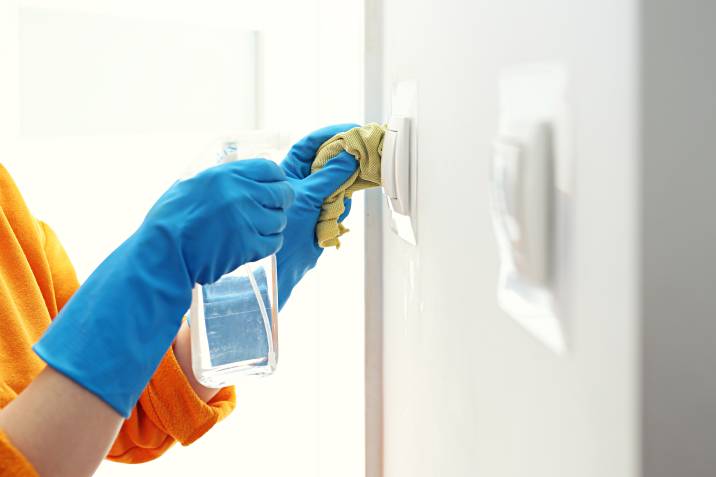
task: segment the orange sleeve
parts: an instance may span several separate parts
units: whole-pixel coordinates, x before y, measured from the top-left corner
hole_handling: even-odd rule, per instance
[[[33,466],[25,458],[12,444],[4,433],[0,430],[0,461],[3,465],[0,465],[0,477],[39,477]]]
[[[46,224],[42,221],[38,221],[41,232],[41,236],[44,240],[43,244],[49,267],[56,305],[58,311],[62,308],[72,295],[79,288],[79,284],[75,270],[66,252],[53,230]]]
[[[177,440],[183,445],[191,444],[232,411],[235,406],[235,393],[233,387],[224,388],[218,392],[210,402],[206,403],[196,396],[170,348],[142,394],[129,419],[126,420],[108,456],[110,460],[127,463],[139,463],[157,458],[163,453]]]

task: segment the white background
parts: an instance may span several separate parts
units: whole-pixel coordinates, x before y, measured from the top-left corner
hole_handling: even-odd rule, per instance
[[[246,137],[246,131],[268,131],[265,137],[284,147],[311,130],[334,122],[362,121],[363,2],[352,0],[207,1],[203,2],[150,1],[10,0],[0,6],[0,104],[0,161],[10,170],[33,212],[57,231],[82,279],[137,226],[149,206],[180,175],[187,164],[203,156],[217,137]],[[97,475],[239,475],[272,476],[363,475],[364,442],[363,405],[363,205],[359,196],[347,224],[352,229],[339,252],[326,251],[318,268],[301,283],[281,315],[280,361],[277,373],[270,378],[239,385],[237,411],[189,448],[174,447],[158,461],[138,466],[104,463]],[[93,32],[97,41],[88,45],[77,31]]]

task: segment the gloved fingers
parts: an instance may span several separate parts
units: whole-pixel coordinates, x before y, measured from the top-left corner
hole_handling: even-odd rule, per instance
[[[254,228],[262,237],[266,237],[282,233],[287,224],[287,216],[285,212],[277,209],[261,208],[258,212],[253,214],[252,219]]]
[[[322,144],[337,134],[344,132],[359,126],[358,124],[347,123],[329,126],[315,131],[294,144],[281,164],[281,168],[291,177],[302,179],[309,176],[311,165],[314,159],[318,150]]]
[[[343,151],[335,157],[329,160],[324,167],[318,170],[306,178],[303,183],[307,190],[322,201],[333,193],[355,173],[358,168],[358,162],[353,155]]]
[[[270,255],[278,252],[283,246],[284,241],[284,237],[283,233],[279,233],[275,234],[267,235],[262,237],[261,245],[256,251],[255,256],[249,261],[255,261]]]
[[[245,252],[245,258],[242,262],[226,271],[222,275],[242,264],[256,261],[278,252],[283,247],[284,239],[284,233],[278,233],[259,237],[259,240],[254,240]]]
[[[351,199],[347,198],[345,199],[344,200],[344,208],[345,206],[344,212],[339,216],[338,221],[340,224],[349,214],[351,209],[352,201]]]
[[[259,182],[280,182],[286,180],[286,175],[282,169],[274,162],[266,159],[256,158],[230,162],[216,167],[221,167],[229,169],[233,171],[240,176],[246,178]]]
[[[273,209],[285,210],[289,208],[295,199],[295,191],[288,181],[276,182],[260,184],[257,188],[253,195],[255,199],[261,206]]]

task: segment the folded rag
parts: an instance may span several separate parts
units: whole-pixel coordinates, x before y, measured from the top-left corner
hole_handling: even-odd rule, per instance
[[[359,163],[358,169],[343,185],[324,201],[316,228],[316,234],[319,245],[324,248],[332,246],[340,247],[339,237],[349,230],[337,221],[345,210],[344,199],[350,199],[353,192],[369,188],[381,186],[381,157],[385,127],[375,123],[371,123],[336,135],[321,145],[311,166],[312,173],[322,168],[331,159],[335,157],[344,150],[354,156]]]

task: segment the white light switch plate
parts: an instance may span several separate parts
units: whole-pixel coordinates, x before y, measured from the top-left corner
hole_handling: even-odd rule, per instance
[[[394,116],[406,118],[410,121],[409,144],[410,154],[409,176],[409,189],[410,200],[409,213],[405,215],[399,214],[392,209],[388,200],[385,201],[391,214],[391,228],[401,238],[412,245],[417,245],[417,217],[418,203],[417,199],[418,149],[417,135],[418,129],[418,109],[417,100],[418,90],[416,81],[404,81],[395,83],[392,91],[389,118]]]
[[[528,64],[506,68],[500,76],[500,114],[491,184],[493,221],[500,251],[500,273],[498,281],[498,303],[507,314],[550,349],[559,354],[567,350],[567,335],[570,313],[570,286],[573,281],[572,264],[573,183],[572,176],[574,156],[570,146],[571,133],[567,111],[567,73],[560,64]],[[513,155],[508,145],[518,149]],[[519,166],[509,166],[516,161]]]

